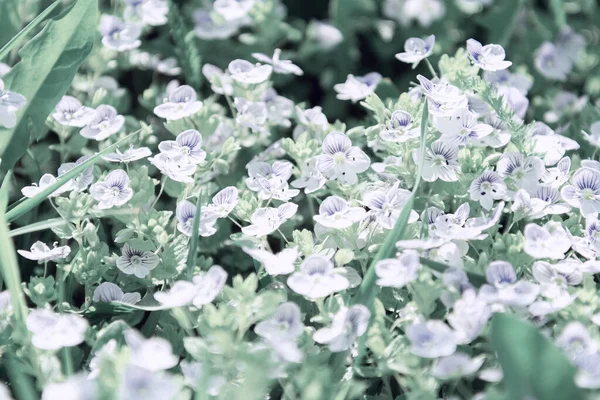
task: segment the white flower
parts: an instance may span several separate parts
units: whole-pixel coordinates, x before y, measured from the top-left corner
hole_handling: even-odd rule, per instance
[[[294,64],[289,60],[280,60],[281,50],[276,48],[272,57],[266,55],[261,53],[252,53],[252,56],[259,61],[263,63],[272,65],[273,69],[273,72],[283,74],[293,74],[299,76],[303,75],[302,69]]]
[[[537,258],[563,259],[571,246],[569,238],[563,227],[557,222],[551,221],[542,227],[535,224],[529,224],[525,227],[524,234],[525,238],[524,251],[531,256]]]
[[[375,89],[383,77],[378,72],[372,72],[363,76],[356,77],[350,73],[347,77],[347,80],[343,83],[334,85],[334,90],[338,93],[337,98],[341,100],[350,100],[354,102],[364,99],[375,91]]]
[[[533,195],[532,200],[533,201],[541,200],[543,203],[543,210],[541,216],[552,215],[556,215],[568,213],[571,209],[569,205],[565,203],[560,201],[561,199],[558,189],[547,186],[540,186]]]
[[[331,327],[322,328],[316,331],[313,335],[313,339],[317,342],[323,344],[327,344],[330,352],[338,352],[347,350],[353,345],[355,341],[367,331],[370,317],[370,311],[364,306],[359,304],[348,307],[345,307],[338,311],[334,317]]]
[[[420,137],[420,129],[414,126],[412,116],[407,112],[400,110],[395,110],[392,114],[386,128],[382,129],[379,135],[380,139],[386,142],[401,143]]]
[[[249,22],[246,17],[234,20],[224,20],[214,15],[211,10],[206,10],[202,9],[194,12],[193,17],[195,25],[194,32],[200,38],[206,40],[219,40],[226,39],[238,33],[241,27]]]
[[[277,310],[272,316],[265,320],[260,322],[255,326],[254,331],[257,335],[274,341],[278,341],[295,340],[304,333],[304,326],[302,322],[300,308],[294,302],[287,302],[280,305]]]
[[[561,186],[568,181],[570,173],[571,163],[571,159],[568,157],[564,157],[558,161],[556,167],[550,168],[547,169],[542,177],[542,181],[544,186],[549,186],[549,187],[557,189]],[[586,167],[586,164],[582,162],[582,166]]]
[[[456,111],[454,115],[448,118],[440,118],[436,119],[436,127],[442,134],[440,140],[461,146],[475,140],[478,140],[490,134],[494,128],[489,125],[477,122],[477,116],[467,109],[461,109]]]
[[[509,177],[513,180],[518,189],[524,189],[530,193],[532,193],[537,189],[539,182],[545,171],[544,164],[542,160],[535,156],[525,157],[520,153],[516,152],[508,152],[503,154],[497,164],[496,170],[499,175],[504,178]]]
[[[469,99],[460,89],[455,86],[451,85],[444,81],[438,81],[435,83],[421,75],[417,75],[417,79],[419,80],[421,89],[428,98],[428,108],[430,113],[437,117],[451,117],[460,110],[468,107],[469,103]]]
[[[440,0],[406,0],[403,5],[402,10],[402,21],[406,21],[406,24],[415,19],[422,27],[427,28],[431,26],[433,22],[442,18],[446,13],[446,7],[444,2]],[[393,16],[397,18],[399,16]]]
[[[569,57],[565,57],[553,43],[545,41],[535,53],[535,57],[534,62],[536,68],[545,78],[560,81],[564,81],[573,68],[573,62]]]
[[[162,371],[153,372],[136,366],[127,366],[119,377],[119,386],[114,397],[119,399],[152,400],[175,399],[180,393],[182,388],[182,383],[178,377],[166,373]]]
[[[446,380],[455,379],[475,374],[482,366],[485,360],[485,355],[481,355],[471,359],[466,353],[457,352],[449,356],[438,359],[433,366],[431,371],[431,375],[442,380]]]
[[[32,334],[31,340],[33,345],[38,348],[44,350],[57,350],[64,347],[70,347],[75,346],[83,342],[85,333],[89,325],[86,319],[79,315],[75,314],[58,314],[49,310],[41,309],[34,309],[27,317],[26,322],[27,328]]]
[[[27,186],[22,188],[21,191],[24,197],[31,198],[35,196],[44,190],[48,187],[56,183],[57,179],[53,175],[49,174],[44,174],[40,179],[39,184],[32,183],[32,186]],[[50,193],[50,197],[54,197],[58,196],[68,190],[68,182],[67,184],[58,189],[51,194]]]
[[[160,170],[160,172],[175,181],[186,183],[190,183],[194,182],[193,176],[196,171],[196,164],[181,164],[172,160],[164,153],[161,153],[153,157],[149,158],[149,161]]]
[[[116,206],[121,206],[127,203],[133,196],[133,191],[130,186],[129,178],[127,174],[124,170],[118,169],[111,172],[106,176],[104,181],[98,182],[94,184],[90,187],[90,193],[94,199],[98,200],[98,207],[101,209],[107,209]]]
[[[586,133],[588,132],[582,131],[585,140],[589,142],[591,144],[597,147],[600,147],[600,121],[596,121],[590,126],[590,130],[591,134]]]
[[[60,382],[50,382],[45,385],[42,393],[41,400],[95,400],[100,398],[98,391],[98,386],[96,381],[89,379],[83,373],[79,373],[76,375],[71,376]],[[3,398],[0,390],[0,399],[5,400],[11,400],[11,397]]]
[[[375,271],[378,279],[377,284],[381,286],[400,288],[405,286],[417,278],[418,271],[420,270],[421,266],[418,253],[413,250],[405,250],[399,258],[379,260],[375,265]]]
[[[335,269],[333,264],[328,258],[321,255],[309,255],[302,263],[299,271],[293,273],[287,280],[288,285],[293,291],[310,299],[317,299],[325,297],[333,293],[343,291],[349,287],[350,283],[341,270]]]
[[[600,222],[595,218],[588,218],[586,221],[586,227],[585,234],[590,246],[597,252],[600,252]]]
[[[426,358],[435,358],[452,355],[456,349],[456,335],[446,324],[438,320],[429,320],[425,322],[417,322],[409,326],[406,331],[406,335],[411,343],[410,351],[415,355]]]
[[[309,126],[314,126],[322,129],[326,129],[329,125],[326,115],[322,111],[322,107],[318,106],[308,109],[303,110],[297,106],[295,108],[297,117],[299,122],[304,125]]]
[[[289,274],[295,271],[294,263],[298,257],[299,254],[297,248],[292,248],[284,249],[280,252],[276,254],[270,252],[262,249],[253,249],[244,247],[243,251],[255,259],[263,264],[267,273],[272,276]]]
[[[350,207],[347,201],[337,196],[330,196],[321,203],[319,210],[319,214],[314,216],[313,217],[315,221],[325,227],[335,229],[344,229],[350,227],[352,224],[361,220],[365,217],[366,211],[361,207]]]
[[[574,264],[570,263],[560,263],[553,265],[542,261],[538,261],[533,264],[532,270],[533,276],[540,284],[540,294],[545,297],[549,301],[538,301],[529,306],[529,311],[535,316],[542,316],[562,310],[572,303],[575,297],[570,295],[567,289],[569,285],[577,285],[581,283],[583,278],[582,272],[576,268]]]
[[[272,165],[263,161],[253,161],[248,164],[248,173],[249,177],[245,180],[246,185],[251,191],[259,192],[262,190],[261,183],[263,181],[268,181],[273,188],[281,188],[286,184],[292,173],[293,165],[291,162],[283,160],[284,161],[275,161]]]
[[[495,261],[490,263],[486,271],[486,279],[489,284],[483,285],[480,290],[480,294],[483,299],[491,303],[499,303],[510,306],[519,306],[524,307],[534,302],[539,292],[539,286],[527,281],[518,280],[515,271],[510,263],[503,261]]]
[[[182,85],[169,94],[168,101],[155,107],[154,112],[158,117],[167,119],[168,121],[181,119],[192,115],[198,112],[203,106],[202,102],[197,100],[197,96],[195,90],[191,87],[187,85]]]
[[[566,185],[561,190],[561,194],[564,200],[573,207],[579,208],[582,215],[587,218],[591,216],[595,216],[600,210],[600,172],[587,168],[582,168],[576,171],[572,179],[572,185]]]
[[[127,163],[138,160],[146,158],[152,155],[152,153],[150,149],[146,147],[135,148],[131,145],[125,152],[122,152],[117,148],[114,153],[109,153],[102,156],[105,161],[121,163]]]
[[[207,206],[211,212],[215,214],[220,218],[226,218],[234,209],[238,202],[238,192],[237,188],[233,186],[230,186],[223,189],[214,195],[212,199],[212,203]]]
[[[64,126],[69,126],[82,128],[88,124],[94,116],[95,110],[89,107],[83,106],[79,100],[70,96],[63,96],[57,105],[55,111],[52,115],[55,120],[60,124]]]
[[[261,237],[268,235],[278,229],[286,221],[296,214],[298,207],[296,204],[290,203],[285,203],[276,208],[271,207],[259,208],[251,215],[251,225],[242,228],[242,232],[248,235]]]
[[[12,69],[10,66],[4,63],[0,62],[0,78],[1,78],[9,73]]]
[[[221,15],[227,21],[240,19],[248,15],[249,11],[255,6],[256,0],[216,0],[213,6],[215,11]]]
[[[261,101],[255,102],[246,100],[245,98],[240,97],[236,97],[234,101],[237,112],[236,121],[241,125],[249,128],[256,132],[259,132],[265,130],[265,126],[268,118],[268,110],[266,104]]]
[[[156,254],[150,251],[143,251],[132,248],[127,242],[122,249],[122,255],[116,261],[117,268],[127,275],[131,275],[132,274],[139,278],[145,278],[150,272],[152,270],[158,266],[160,259]]]
[[[576,321],[572,321],[565,326],[556,340],[556,345],[564,351],[570,359],[576,363],[587,355],[596,354],[598,349],[597,345],[585,326],[580,322]]]
[[[327,178],[331,180],[336,179],[344,184],[353,185],[358,182],[357,174],[366,171],[369,167],[370,163],[370,159],[360,148],[353,146],[351,141],[348,136],[340,132],[332,132],[326,136],[323,142],[322,149],[324,154],[320,156],[317,162],[317,169]]]
[[[179,357],[173,354],[171,345],[168,340],[160,337],[153,337],[146,339],[143,335],[132,329],[125,331],[123,335],[127,344],[131,350],[131,363],[136,366],[144,369],[148,371],[160,371],[170,369],[179,363]]]
[[[209,270],[194,276],[192,281],[195,288],[195,294],[191,301],[195,307],[200,308],[204,305],[212,302],[221,292],[226,282],[228,274],[223,268],[217,265],[213,265]]]
[[[189,237],[192,236],[193,223],[197,210],[196,205],[187,200],[183,200],[177,205],[176,212],[178,223],[177,227],[178,231]],[[207,206],[203,206],[200,211],[199,224],[199,230],[198,234],[201,236],[206,237],[213,235],[216,231],[215,225],[219,214],[214,210]]]
[[[177,137],[176,140],[169,140],[159,143],[159,149],[162,153],[166,154],[169,159],[179,164],[199,164],[205,161],[206,156],[206,152],[202,150],[201,146],[202,142],[202,137],[200,133],[193,129],[182,131]]]
[[[475,65],[486,71],[494,71],[506,69],[512,65],[512,62],[504,60],[506,55],[503,47],[496,44],[488,44],[483,47],[481,43],[474,39],[469,39],[467,42],[467,49],[470,58],[474,65]]]
[[[308,194],[314,192],[318,190],[324,186],[327,180],[321,173],[317,168],[318,157],[312,157],[304,162],[301,167],[302,175],[297,179],[291,182],[291,186],[302,189],[303,188],[305,193]]]
[[[140,46],[142,42],[138,39],[141,33],[141,25],[130,23],[125,23],[117,17],[109,15],[104,15],[101,17],[99,29],[102,36],[102,44],[107,48],[121,52],[134,49]]]
[[[342,32],[337,28],[331,24],[326,22],[313,20],[309,24],[306,31],[308,37],[316,41],[322,50],[331,50],[343,41],[344,38]]]
[[[228,71],[234,81],[247,85],[254,85],[262,83],[266,81],[272,73],[273,69],[272,65],[253,64],[246,60],[237,59],[230,62],[228,66]]]
[[[544,210],[546,207],[547,203],[540,199],[536,197],[532,197],[525,189],[519,189],[514,198],[514,201],[511,207],[511,211],[520,214],[521,217],[529,217],[533,219],[541,218],[545,215]]]
[[[404,46],[404,52],[396,54],[395,56],[399,61],[412,64],[418,64],[422,60],[428,57],[432,52],[435,42],[435,35],[429,35],[425,40],[416,37],[412,37],[406,40]]]
[[[54,261],[66,258],[70,254],[71,250],[69,246],[57,246],[57,243],[55,243],[53,248],[51,248],[41,241],[37,241],[31,246],[30,251],[22,250],[17,251],[20,255],[30,260],[42,262]]]
[[[225,95],[231,96],[233,93],[233,88],[231,82],[231,78],[229,74],[217,67],[211,64],[205,63],[202,68],[202,73],[211,84],[211,88],[215,93]]]
[[[498,148],[503,147],[509,143],[511,139],[511,134],[506,127],[503,121],[494,115],[487,115],[484,120],[486,124],[487,124],[493,128],[492,132],[480,139],[473,142],[474,145],[483,147],[487,147]]]
[[[385,229],[393,229],[400,214],[403,208],[407,203],[410,196],[410,192],[404,189],[399,189],[399,182],[396,182],[392,187],[386,190],[376,190],[367,192],[363,197],[362,204],[370,208],[367,215],[375,218],[377,224]],[[409,224],[417,221],[419,217],[415,211],[411,210],[408,221]]]
[[[154,298],[163,305],[170,308],[185,306],[191,304],[197,290],[193,283],[188,281],[176,281],[168,291],[162,291],[154,293]]]
[[[502,178],[496,173],[492,171],[486,171],[473,181],[470,186],[470,199],[474,201],[478,201],[485,210],[492,210],[494,200],[501,200],[506,194],[506,186],[504,183]]]
[[[549,134],[534,134],[532,138],[534,146],[532,152],[544,154],[544,161],[546,166],[554,165],[565,155],[566,151],[575,150],[579,149],[579,144],[575,141],[562,135],[556,134],[551,130]],[[543,124],[541,121],[536,124]]]
[[[24,107],[27,101],[23,95],[6,90],[5,89],[4,82],[0,78],[0,126],[4,126],[6,128],[11,129],[15,127],[17,121],[16,112],[23,107]]]
[[[68,182],[59,189],[61,192],[68,191],[72,191],[81,192],[87,189],[88,186],[92,183],[93,179],[93,166],[90,166],[74,178]],[[87,161],[91,156],[82,156],[73,163],[72,162],[68,163],[61,164],[58,170],[58,178],[64,175],[69,171]]]
[[[106,139],[121,130],[125,122],[125,117],[121,115],[118,115],[116,109],[109,105],[100,105],[95,111],[93,118],[90,119],[88,124],[79,132],[83,137],[100,141]]]
[[[457,172],[459,172],[460,166],[458,160],[458,147],[450,143],[438,140],[432,143],[431,147],[426,149],[423,165],[423,178],[425,181],[432,182],[439,179],[446,182],[452,182],[458,180]],[[413,153],[413,157],[418,163],[418,148]]]
[[[289,119],[294,114],[294,102],[286,98],[278,95],[274,89],[268,88],[262,93],[260,100],[265,103],[268,113],[268,121],[273,124],[287,127],[291,127],[291,122]]]
[[[141,296],[138,292],[128,293],[124,293],[122,289],[114,283],[108,282],[103,282],[95,289],[92,298],[93,302],[97,303],[100,302],[104,302],[108,303],[113,302],[119,302],[129,304],[135,304],[141,300]]]
[[[492,312],[487,302],[477,295],[474,289],[468,289],[463,292],[462,297],[454,302],[453,311],[447,315],[448,322],[454,330],[456,334],[456,340],[458,344],[469,344],[478,337],[483,330],[491,316]]]
[[[126,0],[126,8],[124,12],[125,20],[132,22],[141,22],[144,24],[152,26],[160,26],[166,24],[168,20],[167,15],[169,11],[167,0]]]

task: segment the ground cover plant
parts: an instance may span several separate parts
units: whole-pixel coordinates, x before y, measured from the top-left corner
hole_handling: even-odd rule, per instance
[[[600,299],[598,292],[600,237],[600,4],[592,0],[179,0],[1,0],[0,13],[0,399],[336,399],[594,399],[600,394]]]

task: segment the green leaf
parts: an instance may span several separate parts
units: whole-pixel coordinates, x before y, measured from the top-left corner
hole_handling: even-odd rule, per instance
[[[199,194],[196,203],[196,213],[194,217],[192,228],[192,233],[189,250],[187,258],[186,265],[188,280],[192,280],[193,271],[195,266],[197,254],[197,250],[199,239],[199,232],[201,213],[201,199],[203,195]]]
[[[508,314],[495,314],[492,320],[490,334],[490,342],[496,353],[504,374],[503,384],[508,394],[507,398],[514,399],[534,398],[540,400],[564,399],[575,400],[584,398],[582,391],[574,384],[575,369],[562,352],[533,325]]]
[[[69,88],[77,71],[90,52],[93,46],[96,28],[97,0],[79,0],[56,20],[52,20],[32,39],[19,51],[20,61],[4,79],[6,88],[22,95],[27,99],[27,104],[18,113],[18,123],[13,129],[0,129],[0,153],[2,160],[2,170],[9,170],[25,152],[29,145],[30,138],[39,139],[45,130],[45,120]]]
[[[4,46],[18,33],[20,26],[20,19],[18,11],[19,0],[4,0],[0,2],[0,25],[3,29],[0,29],[0,46]]]

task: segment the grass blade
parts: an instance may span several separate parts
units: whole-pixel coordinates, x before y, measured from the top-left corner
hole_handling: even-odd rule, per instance
[[[11,169],[6,174],[2,183],[0,187],[0,212],[5,213],[8,205],[10,186],[11,188],[10,182],[12,178],[13,174]]]
[[[69,222],[62,218],[53,218],[47,220],[27,225],[16,229],[10,230],[9,237],[14,237],[30,233],[44,230],[61,226],[65,225]]]
[[[195,266],[197,254],[197,250],[199,239],[199,229],[201,214],[201,200],[202,196],[199,193],[196,203],[196,213],[194,217],[192,230],[192,234],[190,242],[189,251],[187,257],[186,263],[188,276],[188,280],[192,280],[193,271]]]

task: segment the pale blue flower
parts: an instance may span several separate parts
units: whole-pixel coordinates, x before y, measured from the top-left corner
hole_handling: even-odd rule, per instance
[[[295,215],[298,209],[298,205],[291,203],[285,203],[276,208],[271,207],[259,208],[251,215],[251,225],[242,228],[242,232],[248,235],[262,237],[270,234],[276,230],[286,221]]]
[[[253,132],[261,132],[265,130],[268,117],[268,110],[266,104],[261,101],[253,102],[241,97],[236,97],[234,100],[235,106],[237,111],[236,120],[240,125],[250,128]]]
[[[181,390],[181,384],[179,379],[174,376],[161,371],[151,371],[135,366],[128,366],[125,370],[120,378],[120,384],[117,393],[117,398],[121,399],[138,400],[157,400],[172,399],[177,397]]]
[[[574,208],[579,208],[582,215],[587,218],[592,216],[596,216],[600,210],[600,173],[595,170],[587,168],[582,168],[576,171],[572,179],[572,184],[564,186],[561,190],[561,194],[564,200]]]
[[[439,179],[446,182],[453,182],[458,180],[457,174],[460,168],[458,157],[459,149],[456,145],[438,140],[431,144],[431,146],[425,150],[425,155],[423,163],[422,178],[428,182],[433,182]],[[413,156],[415,162],[418,162],[418,151],[414,151]]]
[[[154,108],[154,112],[158,117],[167,119],[168,120],[178,120],[192,115],[198,112],[203,106],[202,102],[197,100],[197,96],[195,90],[191,87],[187,85],[182,85],[169,94],[168,100]]]
[[[431,368],[431,375],[439,379],[444,380],[457,379],[475,374],[482,366],[485,360],[486,356],[482,355],[472,358],[466,354],[461,352],[457,352],[449,356],[438,359]]]
[[[79,100],[71,96],[63,96],[57,105],[55,111],[52,115],[55,121],[64,126],[69,126],[82,128],[88,124],[95,115],[95,110],[89,107],[83,106]]]
[[[534,302],[539,292],[539,286],[527,281],[522,280],[518,280],[515,272],[511,264],[504,261],[495,261],[490,263],[486,271],[486,279],[489,284],[483,285],[481,289],[480,294],[485,300],[491,303],[498,303],[510,306],[526,306]]]
[[[121,52],[135,49],[141,45],[141,41],[139,39],[141,32],[141,26],[134,23],[125,23],[117,17],[110,15],[104,15],[101,17],[99,29],[102,36],[102,44],[107,48]]]
[[[114,153],[109,153],[102,156],[105,161],[121,163],[127,163],[138,160],[146,158],[152,155],[152,153],[150,149],[146,147],[135,148],[131,144],[128,149],[122,152],[117,148]]]
[[[415,65],[424,59],[431,55],[435,42],[435,35],[430,35],[425,40],[416,37],[412,37],[406,40],[404,46],[405,51],[397,54],[395,56],[399,61]]]
[[[106,139],[111,136],[120,131],[125,122],[125,117],[118,114],[115,108],[109,105],[101,105],[97,107],[93,116],[88,123],[80,132],[83,137],[99,141]]]
[[[77,314],[58,314],[46,309],[35,309],[28,314],[26,321],[27,328],[32,335],[31,342],[36,348],[44,350],[57,350],[64,347],[69,347],[76,346],[83,342],[86,331],[89,325],[86,319]]]
[[[448,322],[454,330],[456,337],[457,344],[469,344],[478,337],[491,317],[491,310],[489,305],[482,297],[477,295],[476,291],[472,288],[468,288],[462,293],[462,297],[454,302],[452,312],[447,315]],[[465,285],[463,280],[461,286]]]
[[[211,11],[202,9],[194,12],[193,17],[195,25],[194,32],[200,39],[207,40],[223,40],[231,37],[237,34],[241,28],[249,23],[249,19],[244,17],[236,20],[223,20],[215,17]]]
[[[407,112],[400,110],[396,110],[392,114],[386,128],[381,130],[379,136],[383,142],[401,143],[418,138],[420,135],[420,128],[416,127],[413,123],[414,122],[412,116]]]
[[[105,177],[104,181],[97,182],[90,187],[90,193],[94,199],[98,200],[98,208],[102,209],[106,209],[126,204],[132,197],[133,193],[127,173],[124,170],[118,169],[111,172]]]
[[[179,357],[173,354],[170,342],[164,338],[160,337],[154,337],[146,338],[140,333],[132,329],[128,329],[123,335],[127,344],[131,351],[131,357],[130,362],[134,365],[145,370],[155,372],[170,369],[179,363]]]
[[[193,235],[192,228],[193,230],[193,223],[197,210],[196,205],[188,200],[182,200],[177,206],[176,211],[176,215],[178,223],[177,227],[178,231],[189,237]],[[216,231],[215,225],[218,217],[217,213],[213,210],[206,206],[200,208],[200,222],[198,235],[205,237],[212,236]]]
[[[158,147],[161,152],[167,155],[168,158],[179,164],[201,164],[206,158],[206,152],[202,150],[202,135],[196,130],[190,129],[182,132],[177,136],[176,140],[169,140],[161,142]]]
[[[406,250],[397,258],[384,259],[379,261],[375,264],[375,272],[377,276],[377,284],[381,286],[387,287],[402,288],[417,278],[421,266],[418,252],[414,250]]]
[[[61,193],[65,191],[72,191],[81,192],[87,189],[89,185],[93,182],[93,166],[90,166],[74,178],[72,179],[59,189],[57,190]],[[92,156],[82,156],[73,163],[72,162],[68,163],[61,164],[58,170],[58,179],[72,169],[80,165],[89,159]]]
[[[340,197],[336,196],[328,196],[321,204],[319,208],[319,214],[313,216],[314,221],[327,228],[336,229],[344,229],[365,218],[366,212],[362,207],[351,207],[347,201]]]
[[[281,74],[293,74],[299,76],[303,75],[303,72],[301,68],[294,64],[289,60],[280,60],[281,53],[281,49],[275,49],[272,58],[266,55],[261,53],[252,53],[252,56],[259,61],[263,63],[272,65],[273,69],[273,72]]]
[[[338,352],[347,350],[353,345],[357,338],[363,335],[367,330],[370,317],[370,312],[364,305],[354,305],[348,308],[342,308],[334,317],[331,327],[322,328],[316,331],[313,335],[313,339],[319,343],[328,345],[329,350],[333,352]]]
[[[334,89],[337,93],[337,98],[341,100],[351,100],[353,103],[364,99],[375,91],[376,88],[382,78],[381,74],[376,72],[372,72],[363,76],[355,76],[351,74],[348,75],[346,81],[342,83],[334,85]]]
[[[411,193],[407,190],[399,188],[399,182],[396,182],[392,187],[386,190],[376,190],[367,192],[363,196],[362,204],[370,209],[366,215],[374,217],[377,224],[385,229],[393,229],[404,207],[407,203]],[[412,223],[417,221],[419,217],[415,210],[411,210],[407,222]]]
[[[504,49],[501,45],[493,44],[488,44],[484,46],[481,43],[474,39],[469,39],[467,42],[467,50],[470,58],[474,65],[475,65],[486,71],[494,71],[506,69],[512,65],[512,62],[504,60],[506,55]]]
[[[539,180],[543,176],[545,169],[543,161],[539,158],[534,156],[526,157],[522,154],[517,152],[505,152],[498,162],[496,168],[496,172],[503,178],[510,178],[519,189],[524,189],[531,193],[535,192],[539,184]]]
[[[339,269],[335,269],[333,263],[326,257],[317,254],[306,257],[302,263],[299,271],[293,273],[287,280],[288,285],[293,291],[310,299],[317,299],[326,297],[331,294],[345,290],[350,286],[350,282]]]
[[[506,195],[507,189],[502,178],[497,173],[488,170],[478,177],[474,179],[470,186],[470,199],[474,201],[478,201],[484,209],[489,210],[493,209],[493,202],[496,200],[501,200]]]
[[[138,292],[128,293],[124,293],[122,289],[114,283],[108,282],[103,282],[95,289],[92,297],[92,301],[96,303],[101,302],[108,303],[113,302],[117,302],[129,304],[135,304],[141,300],[141,296]]]
[[[134,275],[139,278],[145,278],[150,272],[152,270],[158,266],[160,259],[154,252],[145,250],[138,250],[132,247],[127,243],[125,243],[122,249],[122,254],[116,261],[117,268],[124,273],[128,275]]]
[[[535,65],[538,72],[548,79],[560,81],[566,80],[568,74],[573,70],[573,61],[562,52],[552,43],[545,41],[535,53]]]
[[[287,302],[280,305],[275,313],[267,319],[258,323],[254,329],[255,333],[260,336],[275,341],[280,341],[295,340],[303,334],[304,330],[304,326],[301,319],[301,312],[299,307],[295,303]]]
[[[322,149],[324,154],[319,157],[317,164],[317,169],[327,178],[331,180],[336,179],[344,184],[353,185],[358,182],[357,174],[366,171],[370,164],[370,158],[358,147],[352,146],[352,142],[348,136],[340,132],[332,132],[326,136],[323,142]]]
[[[40,241],[36,241],[31,247],[29,251],[23,250],[16,250],[20,255],[27,259],[45,263],[51,261],[55,261],[61,259],[65,259],[70,254],[71,250],[69,246],[57,246],[58,244],[56,242],[52,248]]]
[[[409,326],[406,330],[406,335],[410,341],[411,345],[410,350],[415,355],[426,358],[436,358],[445,356],[449,356],[455,352],[457,344],[456,341],[456,334],[443,322],[439,320],[429,320],[424,322],[417,322]]]
[[[233,80],[244,85],[256,85],[265,82],[270,76],[273,70],[272,65],[253,64],[248,61],[240,59],[237,59],[230,62],[227,69]]]

